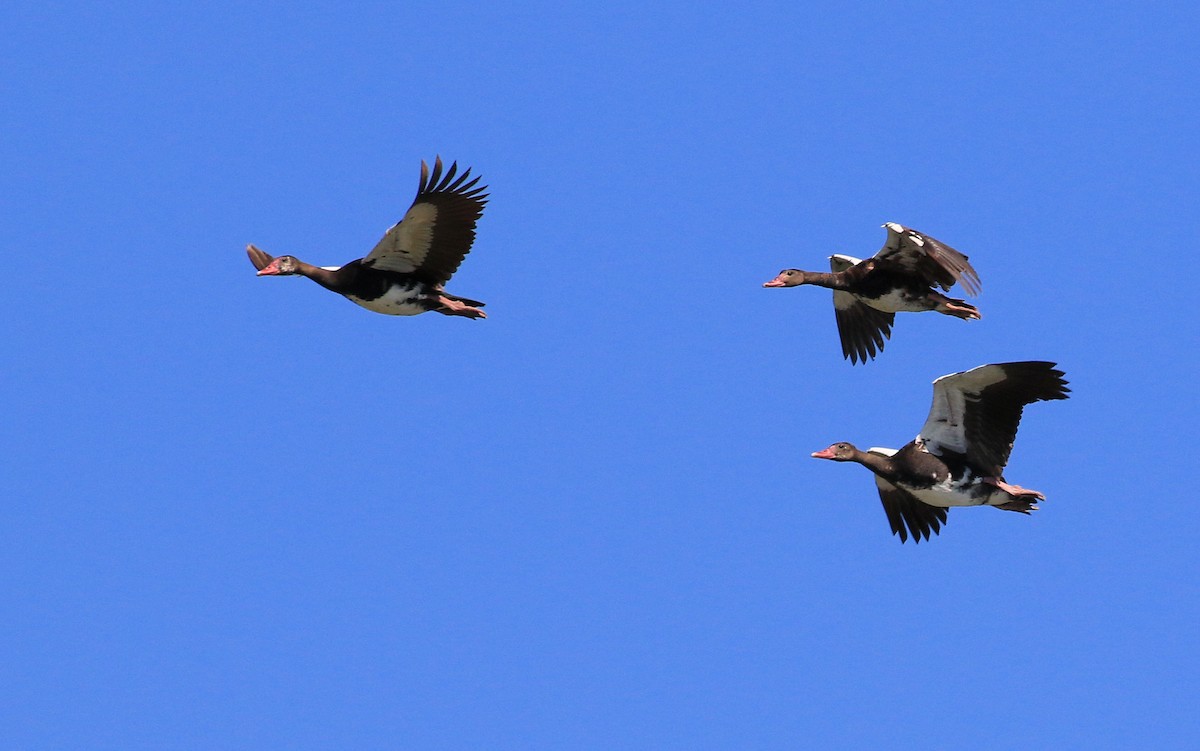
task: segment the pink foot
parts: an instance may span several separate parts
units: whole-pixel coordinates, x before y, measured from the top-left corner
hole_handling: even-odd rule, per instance
[[[1032,497],[1041,500],[1045,500],[1044,494],[1038,491],[1024,488],[1020,486],[1010,484],[994,477],[985,477],[982,482],[992,485],[1005,492],[1015,497]]]
[[[981,319],[981,315],[979,314],[978,310],[971,306],[966,306],[953,303],[947,303],[942,307],[942,312],[964,319]]]
[[[481,319],[487,317],[485,312],[478,308],[444,296],[440,296],[438,301],[442,307],[437,311],[447,315],[462,316],[474,319]]]

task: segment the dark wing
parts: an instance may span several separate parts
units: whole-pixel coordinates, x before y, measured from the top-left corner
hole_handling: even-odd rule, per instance
[[[833,299],[835,314],[844,356],[854,364],[872,359],[883,349],[885,339],[890,338],[890,330],[894,320],[894,314],[876,310],[863,303],[852,294],[844,291],[833,290]],[[836,273],[846,271],[862,261],[849,255],[836,254],[829,257],[831,270]]]
[[[948,451],[964,455],[970,465],[990,476],[1000,476],[1008,460],[1025,405],[1038,401],[1066,399],[1069,392],[1063,373],[1052,362],[1026,361],[985,365],[966,371],[941,377],[934,381],[934,395],[930,413],[918,436],[928,451],[939,456]]]
[[[841,291],[833,291],[835,315],[844,357],[854,364],[872,359],[883,349],[885,340],[889,337],[895,314],[877,310],[861,302],[849,293]]]
[[[384,270],[415,274],[434,284],[443,285],[449,280],[470,250],[474,240],[476,223],[481,216],[487,199],[486,186],[476,186],[480,178],[470,179],[470,168],[456,178],[457,166],[454,162],[443,177],[443,164],[438,156],[431,175],[426,163],[422,160],[418,193],[412,205],[401,221],[389,229],[372,251],[362,261],[363,266]]]
[[[977,273],[970,264],[967,256],[931,237],[906,228],[894,222],[883,225],[887,230],[888,235],[884,245],[874,258],[892,264],[907,272],[918,274],[931,286],[936,285],[948,291],[957,281],[970,296],[977,296],[981,288]]]
[[[929,541],[931,533],[936,536],[947,522],[948,509],[924,504],[908,492],[892,484],[883,478],[876,476],[879,494],[893,534],[899,536],[902,543],[906,541],[910,531],[915,543],[919,544],[922,538]]]
[[[257,270],[261,270],[270,264],[274,257],[257,248],[255,245],[249,244],[246,249],[250,260]]]

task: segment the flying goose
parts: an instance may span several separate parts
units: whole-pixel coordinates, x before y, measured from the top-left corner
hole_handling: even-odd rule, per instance
[[[932,408],[918,436],[900,449],[872,448],[865,452],[844,441],[812,454],[816,458],[860,463],[875,473],[879,493],[893,533],[905,542],[910,532],[915,543],[939,533],[946,521],[948,507],[986,505],[1027,514],[1037,509],[1036,502],[1046,497],[1040,492],[1008,483],[1003,476],[1025,405],[1038,401],[1066,399],[1069,391],[1063,373],[1051,362],[1029,361],[985,365],[935,379]]]
[[[847,255],[836,254],[830,257],[831,273],[786,269],[763,287],[792,287],[807,284],[832,288],[836,319],[844,356],[854,364],[876,358],[890,334],[895,312],[919,312],[931,310],[964,319],[979,319],[981,315],[977,309],[963,300],[947,297],[936,289],[948,290],[957,282],[972,296],[978,295],[980,288],[978,276],[965,255],[929,236],[904,227],[894,222],[883,224],[888,238],[876,255],[864,261]]]
[[[475,228],[487,201],[486,186],[475,187],[480,178],[470,179],[470,168],[456,178],[457,166],[455,162],[443,176],[442,160],[437,157],[431,174],[426,163],[422,160],[419,186],[415,200],[400,222],[391,227],[368,255],[339,267],[318,267],[288,255],[273,257],[253,245],[247,246],[247,252],[259,275],[301,275],[371,311],[391,315],[415,315],[429,311],[475,319],[485,318],[484,303],[448,293],[443,288],[469,252],[475,237]]]

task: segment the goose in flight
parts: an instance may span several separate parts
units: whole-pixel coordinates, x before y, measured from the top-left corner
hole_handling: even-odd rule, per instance
[[[900,449],[874,448],[863,451],[844,441],[812,454],[814,458],[863,464],[875,474],[876,484],[893,534],[905,541],[910,533],[917,543],[939,533],[950,507],[984,505],[1027,514],[1037,509],[1036,502],[1045,498],[1043,493],[1011,484],[1003,476],[1025,405],[1038,401],[1067,399],[1069,390],[1062,371],[1050,362],[1028,361],[985,365],[935,379],[932,408],[917,437]]]
[[[978,276],[965,255],[933,238],[892,222],[883,225],[887,230],[887,241],[874,256],[865,260],[839,254],[830,257],[831,273],[786,269],[763,287],[792,287],[807,284],[832,288],[835,314],[844,356],[854,364],[876,358],[890,334],[895,312],[922,312],[931,310],[964,319],[980,319],[979,310],[963,300],[948,297],[938,290],[947,291],[958,282],[969,295],[976,296],[981,291]]]
[[[484,318],[483,303],[446,292],[444,287],[471,249],[475,236],[475,228],[487,201],[486,186],[476,186],[480,178],[470,179],[470,168],[456,177],[458,167],[454,162],[444,174],[442,160],[438,157],[431,172],[423,160],[417,197],[400,222],[391,227],[368,255],[339,267],[318,267],[288,255],[273,257],[253,245],[247,246],[247,254],[260,275],[301,275],[371,311],[391,315],[415,315],[429,311],[475,319]]]

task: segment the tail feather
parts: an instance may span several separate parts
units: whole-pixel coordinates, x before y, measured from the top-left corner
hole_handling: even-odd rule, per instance
[[[1037,499],[1015,498],[1002,504],[996,504],[993,508],[1021,513],[1028,515],[1033,511],[1038,510]]]
[[[467,317],[473,319],[484,319],[488,317],[483,311],[473,307],[467,307],[463,309],[456,309],[443,307],[435,308],[436,312],[449,316],[458,316]]]

